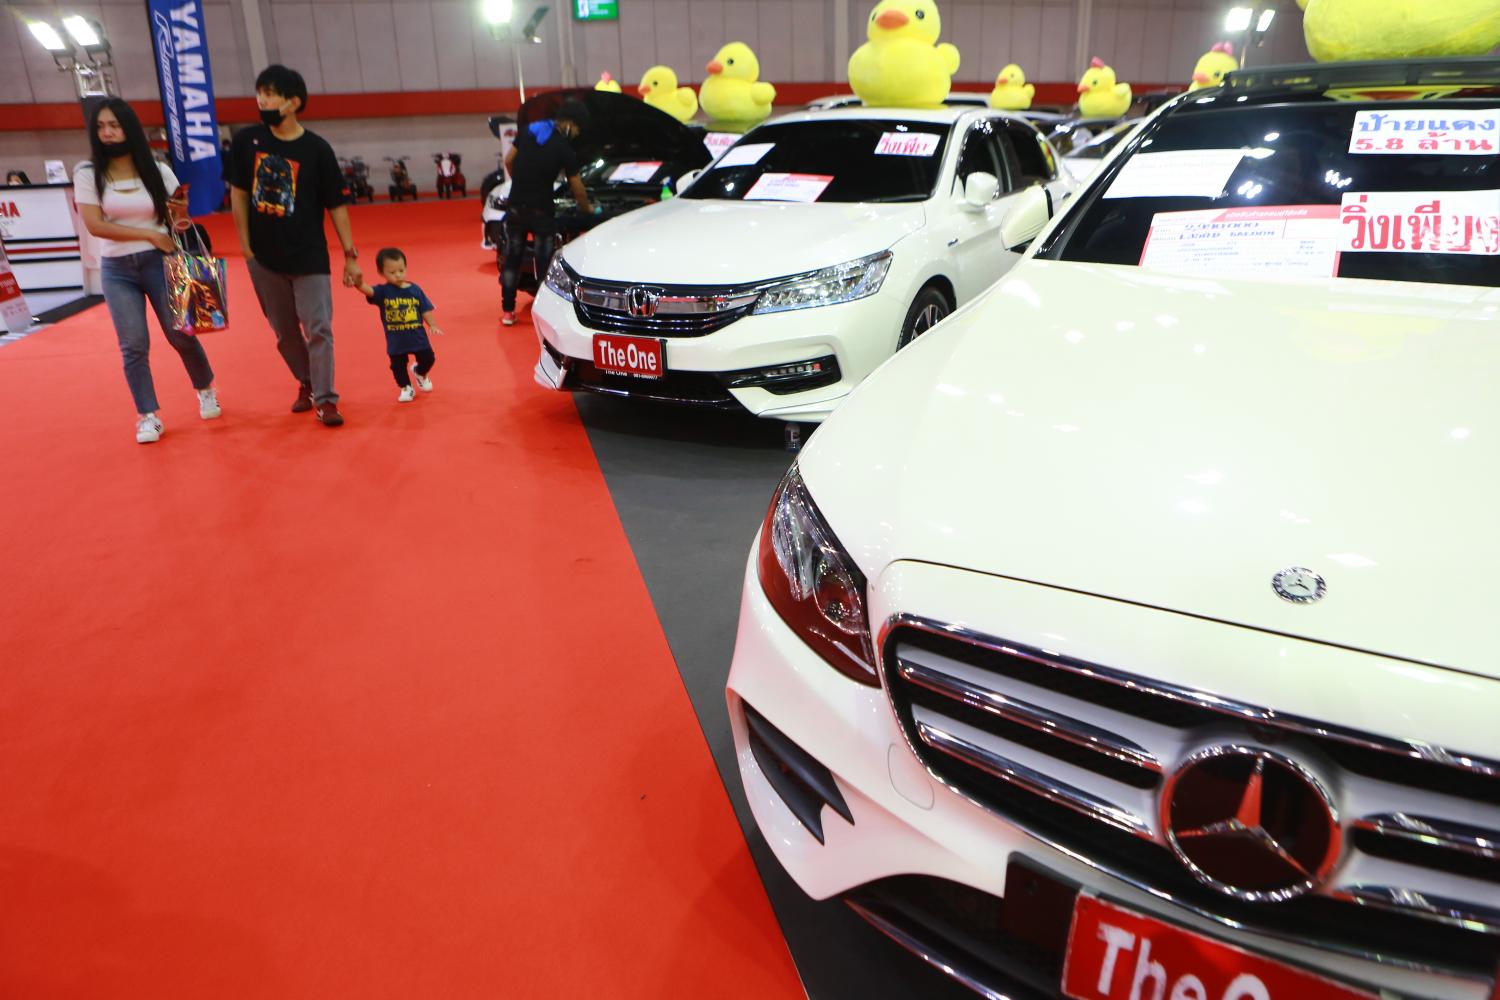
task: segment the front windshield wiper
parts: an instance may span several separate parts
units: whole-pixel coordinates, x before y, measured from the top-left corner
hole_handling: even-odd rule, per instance
[[[896,195],[863,199],[861,200],[867,203],[895,203],[925,201],[930,196],[920,193]]]

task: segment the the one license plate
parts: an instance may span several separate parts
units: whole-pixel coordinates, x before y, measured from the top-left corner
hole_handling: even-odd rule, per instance
[[[1372,994],[1352,989],[1327,979],[1220,942],[1195,932],[1120,908],[1082,893],[1076,901],[1064,966],[1063,992],[1075,1000],[1124,1000],[1151,997],[1210,1000],[1377,1000]]]
[[[594,334],[593,342],[594,362],[598,369],[612,373],[629,375],[650,379],[658,379],[665,376],[666,372],[664,347],[661,341],[652,338],[602,334]]]

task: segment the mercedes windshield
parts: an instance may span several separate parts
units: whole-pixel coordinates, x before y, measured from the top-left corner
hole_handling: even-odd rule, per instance
[[[1500,95],[1487,87],[1436,100],[1329,100],[1319,95],[1255,105],[1228,92],[1180,106],[1142,129],[1037,252],[1044,259],[1136,266],[1181,274],[1221,277],[1358,278],[1485,286],[1500,284]]]

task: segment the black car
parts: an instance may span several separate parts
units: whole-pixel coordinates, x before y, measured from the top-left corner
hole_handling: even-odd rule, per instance
[[[661,200],[663,189],[673,190],[679,178],[707,166],[711,158],[702,133],[633,97],[590,89],[553,91],[527,101],[520,109],[515,126],[519,132],[532,123],[553,118],[564,100],[580,100],[590,113],[591,123],[573,143],[581,163],[580,175],[592,202],[603,210],[599,215],[586,215],[579,210],[565,178],[559,178],[555,191],[557,232],[554,251],[600,223]],[[540,284],[534,257],[534,241],[529,234],[522,253],[520,290],[534,292]],[[511,250],[505,243],[502,231],[491,235],[500,265]],[[490,208],[504,208],[506,187],[496,187],[488,196],[498,200]],[[499,116],[491,120],[491,130],[497,134],[509,120]]]

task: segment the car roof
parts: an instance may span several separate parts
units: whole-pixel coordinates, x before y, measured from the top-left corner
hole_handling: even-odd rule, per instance
[[[1500,57],[1424,59],[1278,65],[1239,70],[1227,74],[1220,86],[1197,91],[1192,102],[1174,104],[1176,108],[1205,104],[1218,104],[1220,99],[1232,96],[1236,104],[1267,104],[1293,100],[1388,101],[1393,99],[1416,100],[1461,97],[1500,97]]]
[[[771,120],[777,123],[823,122],[845,120],[910,121],[938,124],[951,124],[964,117],[987,111],[985,107],[966,103],[958,105],[940,108],[903,108],[855,106],[834,108],[823,110],[800,110]],[[997,116],[1003,116],[998,112],[991,112]]]

